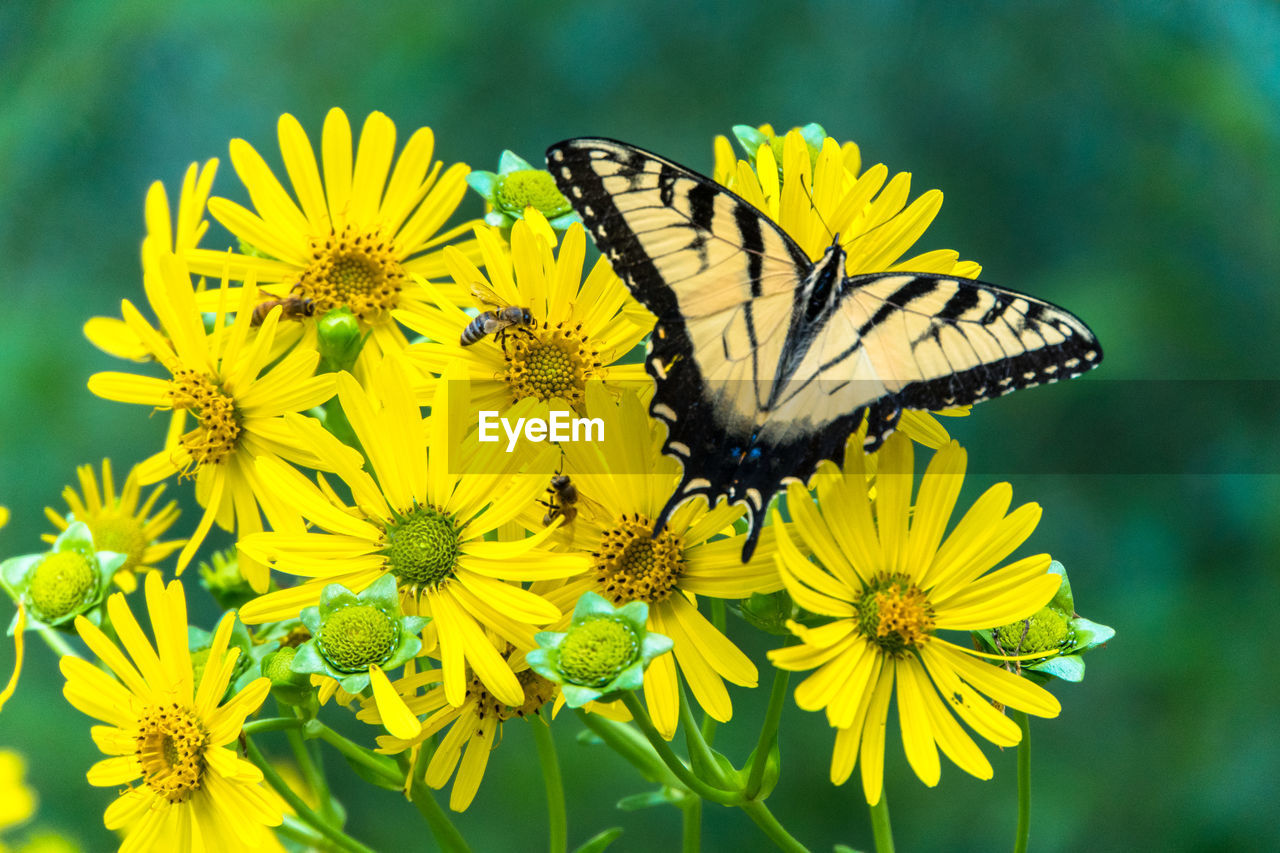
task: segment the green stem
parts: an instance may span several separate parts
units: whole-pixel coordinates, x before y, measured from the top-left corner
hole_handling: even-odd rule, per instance
[[[369,750],[349,740],[319,721],[312,719],[305,724],[305,732],[308,737],[317,737],[332,746],[350,761],[358,763],[389,782],[392,786],[399,787],[404,783],[403,777],[396,773],[389,771],[387,766],[379,762],[369,754]]]
[[[882,788],[880,800],[869,808],[876,853],[893,853],[894,845],[886,796]]]
[[[321,813],[330,824],[341,828],[343,822],[335,804],[321,765],[317,760],[317,756],[311,752],[299,729],[290,728],[285,730],[287,740],[305,783],[313,793],[319,805]],[[286,706],[278,703],[281,715],[286,713]]]
[[[633,716],[637,725],[669,770],[691,791],[704,799],[726,805],[740,805],[743,801],[739,793],[711,786],[695,775],[674,752],[655,727],[642,704],[633,692],[623,693],[623,701]],[[682,715],[688,711],[682,705]]]
[[[695,797],[688,797],[680,807],[682,812],[682,853],[698,853],[701,849],[701,834],[702,800]]]
[[[267,732],[291,729],[302,729],[303,721],[293,718],[274,717],[246,722],[243,727],[245,734],[250,736]]]
[[[426,821],[441,850],[450,853],[469,853],[470,849],[460,833],[436,801],[433,792],[424,782],[415,780],[411,787],[411,798],[414,805]]]
[[[246,738],[247,753],[249,760],[261,770],[267,782],[293,809],[299,819],[336,844],[340,849],[354,853],[376,853],[372,849],[362,844],[328,823],[305,803],[300,796],[289,787],[262,753],[253,741]]]
[[[1015,853],[1026,853],[1028,847],[1030,828],[1030,774],[1031,762],[1029,720],[1027,713],[1014,710],[1013,715],[1021,730],[1021,739],[1018,746],[1017,757],[1018,799],[1017,826],[1014,849]]]
[[[564,792],[559,763],[553,736],[549,725],[539,717],[529,721],[533,730],[547,797],[549,832],[549,853],[563,853],[567,848],[567,823]]]
[[[59,632],[46,626],[41,626],[37,630],[42,638],[55,654],[62,656],[69,656],[77,658],[82,656],[73,649]]]
[[[680,782],[666,767],[658,757],[648,741],[631,726],[608,719],[598,714],[591,714],[578,707],[575,712],[581,722],[621,757],[637,769],[643,778],[651,782],[674,788],[683,788]]]
[[[711,776],[706,781],[713,786],[726,790],[735,787],[732,781],[725,778],[719,763],[712,751],[710,746],[702,736],[702,731],[694,719],[691,707],[682,685],[679,692],[679,714],[680,724],[685,728],[686,744],[690,757],[690,764],[701,777],[705,774]],[[707,768],[704,772],[699,772],[703,768]]]
[[[781,669],[775,669],[769,704],[756,747],[744,793],[747,798],[754,800],[760,792],[763,784],[764,775],[770,755],[777,741],[777,734],[789,682],[789,672]]]
[[[724,599],[710,598],[710,615],[712,624],[721,634],[725,634],[726,622],[726,611]],[[714,744],[719,723],[708,714],[704,712],[700,728],[703,740],[710,746]]]
[[[785,830],[763,801],[749,801],[741,804],[741,808],[764,833],[779,849],[793,853],[811,853],[808,849]]]

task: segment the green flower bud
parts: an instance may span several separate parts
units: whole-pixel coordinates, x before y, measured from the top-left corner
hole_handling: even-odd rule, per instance
[[[240,569],[237,551],[233,547],[213,554],[209,562],[200,562],[197,568],[201,583],[210,593],[220,607],[225,610],[237,609],[257,596]]]
[[[321,357],[318,369],[319,373],[336,372],[352,369],[367,337],[367,333],[362,333],[359,321],[349,307],[330,309],[317,323],[318,347]]]
[[[551,174],[544,169],[535,167],[508,149],[501,154],[498,173],[477,170],[470,173],[466,179],[469,186],[485,199],[489,211],[484,218],[487,223],[508,230],[515,221],[522,218],[527,207],[532,207],[542,213],[553,229],[563,231],[580,219],[567,199],[559,191]]]
[[[780,636],[790,636],[790,632],[785,623],[793,617],[795,609],[789,594],[784,589],[769,594],[755,593],[748,599],[742,600],[739,605],[739,612],[743,619],[754,627],[768,633]]]
[[[67,630],[76,615],[83,615],[96,625],[101,619],[101,604],[110,589],[111,579],[128,558],[126,554],[96,549],[91,532],[85,523],[77,521],[70,524],[57,538],[48,552],[11,558],[0,564],[0,583],[18,600],[25,602],[29,611],[28,630],[43,627],[62,627]]]

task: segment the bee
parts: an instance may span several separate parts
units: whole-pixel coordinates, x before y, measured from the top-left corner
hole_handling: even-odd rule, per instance
[[[574,521],[578,512],[577,503],[579,499],[579,493],[568,475],[558,474],[552,477],[548,490],[550,494],[550,500],[544,503],[549,508],[543,519],[544,526],[550,526],[557,517],[563,517],[566,526]]]
[[[475,317],[463,330],[460,337],[460,345],[470,346],[492,334],[499,342],[503,342],[506,331],[514,326],[526,326],[534,323],[530,309],[508,305],[488,289],[476,284],[471,287],[472,296],[483,304],[494,306],[493,310],[486,310]]]
[[[256,327],[262,324],[271,310],[277,306],[281,307],[281,319],[299,319],[313,316],[315,312],[315,304],[313,299],[292,295],[281,298],[271,298],[256,305],[251,315],[250,325]],[[272,296],[263,290],[263,296]]]

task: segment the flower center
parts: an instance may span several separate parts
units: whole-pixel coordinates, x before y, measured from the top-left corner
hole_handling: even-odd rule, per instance
[[[1068,615],[1055,607],[1046,606],[1029,618],[993,629],[993,637],[1000,649],[1011,654],[1019,654],[1039,652],[1049,652],[1061,647],[1070,639],[1072,634]]]
[[[427,506],[418,506],[388,525],[385,536],[388,545],[380,552],[387,557],[390,571],[394,574],[402,587],[407,587],[416,594],[424,589],[434,589],[451,576],[459,554],[459,533],[451,519],[434,508]]]
[[[485,688],[479,678],[473,675],[468,684],[467,695],[477,701],[477,715],[481,720],[488,716],[494,716],[501,722],[516,717],[523,717],[536,713],[548,701],[555,696],[556,685],[531,670],[524,670],[516,673],[516,677],[524,691],[525,700],[520,706],[509,706],[493,697]]]
[[[552,328],[543,323],[541,328],[525,334],[508,337],[504,351],[506,366],[504,377],[513,395],[513,402],[528,397],[540,399],[560,398],[577,407],[582,404],[586,379],[600,375],[602,366],[597,352],[579,326],[567,330],[562,323]]]
[[[531,169],[512,172],[500,176],[495,187],[495,200],[502,209],[516,213],[522,212],[527,206],[533,206],[549,219],[567,213],[571,208],[570,203],[559,191],[551,174],[544,170],[535,170]]]
[[[75,551],[62,551],[48,554],[36,568],[28,587],[28,601],[42,621],[51,622],[76,613],[93,595],[96,590],[96,574],[93,566],[85,556]]]
[[[331,309],[346,306],[363,321],[368,322],[397,305],[404,278],[404,271],[398,260],[393,243],[383,238],[377,231],[358,232],[348,225],[339,233],[311,239],[311,261],[303,272],[295,289],[299,297],[313,299],[317,316],[322,316]]]
[[[907,576],[882,574],[866,587],[856,603],[860,631],[871,641],[893,656],[902,656],[907,649],[922,646],[935,632],[933,610],[924,592],[914,585]]]
[[[136,738],[136,754],[142,769],[144,780],[151,789],[171,803],[183,802],[199,787],[205,766],[204,754],[208,743],[208,733],[198,716],[190,710],[174,703],[167,706],[153,706],[145,708],[139,718],[139,732]]]
[[[328,613],[316,637],[322,654],[334,668],[344,672],[358,672],[367,670],[370,665],[379,664],[388,658],[395,649],[398,639],[397,621],[377,607],[369,604],[352,604]]]
[[[621,620],[600,616],[571,627],[559,648],[560,669],[570,682],[588,687],[598,688],[608,684],[633,663],[639,650],[639,643],[633,629]]]
[[[95,546],[98,550],[115,552],[126,555],[126,561],[120,566],[121,571],[132,570],[141,563],[148,543],[141,519],[133,515],[111,512],[105,509],[86,522],[90,528]]]
[[[644,601],[651,604],[666,600],[677,586],[683,567],[682,541],[667,528],[656,538],[651,536],[652,521],[637,513],[631,520],[624,516],[618,527],[607,530],[602,536],[599,550],[593,553],[593,565],[602,595],[616,605],[634,601]]]
[[[233,398],[223,392],[208,376],[184,369],[177,372],[174,376],[170,393],[173,409],[191,409],[197,418],[198,426],[180,438],[180,443],[197,466],[221,462],[234,451],[240,431],[239,418],[235,408]]]

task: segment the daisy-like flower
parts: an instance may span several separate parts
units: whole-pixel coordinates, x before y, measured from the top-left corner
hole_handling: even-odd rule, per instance
[[[85,618],[75,620],[80,636],[111,673],[77,657],[63,656],[59,665],[66,680],[63,693],[75,708],[107,724],[93,727],[93,740],[108,757],[88,770],[91,785],[125,789],[107,809],[103,820],[108,829],[126,831],[121,851],[259,849],[272,843],[269,828],[282,822],[283,802],[262,785],[262,771],[236,755],[235,743],[246,717],[263,703],[270,683],[262,677],[224,703],[220,702],[232,675],[238,650],[227,650],[234,614],[227,614],[218,626],[199,682],[195,680],[187,640],[187,612],[182,584],[175,580],[165,587],[156,572],[145,579],[145,593],[155,644],[151,644],[120,593],[112,595],[106,605],[121,648]]]
[[[172,216],[167,194],[161,181],[154,182],[148,192],[145,205],[145,217],[148,234],[170,251],[180,255],[195,247],[208,228],[205,207],[217,169],[218,161],[212,158],[201,168],[196,162],[190,165],[182,182],[176,219]],[[109,317],[92,317],[84,324],[84,334],[98,348],[117,357],[138,361],[147,361],[153,356],[138,334],[122,319]]]
[[[616,364],[652,329],[654,318],[633,298],[604,258],[599,259],[584,282],[582,277],[586,240],[581,224],[570,225],[556,254],[556,235],[541,215],[533,210],[513,225],[509,253],[496,229],[476,228],[487,277],[460,252],[447,246],[443,254],[451,276],[461,290],[474,292],[471,301],[480,310],[494,310],[495,306],[527,307],[534,322],[505,330],[500,342],[492,336],[468,346],[460,344],[460,335],[473,319],[437,290],[433,305],[420,304],[397,315],[404,324],[428,338],[409,347],[409,358],[427,373],[440,374],[453,361],[460,361],[475,384],[477,405],[500,410],[522,399],[562,400],[580,411],[587,380],[600,379],[615,387],[649,388],[651,383],[641,364]]]
[[[771,528],[766,526],[751,562],[740,561],[744,533],[722,536],[746,510],[724,501],[709,511],[704,500],[691,500],[675,510],[660,535],[652,536],[653,522],[680,479],[680,463],[660,452],[665,428],[648,417],[637,395],[626,392],[617,404],[599,382],[587,386],[587,413],[604,421],[606,441],[598,443],[577,442],[564,445],[566,467],[579,494],[575,518],[563,527],[569,548],[591,551],[591,569],[545,594],[567,614],[586,591],[593,591],[615,605],[636,601],[648,604],[647,630],[671,638],[675,654],[656,657],[645,672],[644,691],[650,715],[661,734],[670,739],[677,729],[679,704],[678,673],[682,673],[699,705],[714,719],[726,721],[732,717],[732,704],[724,682],[755,687],[759,675],[753,662],[699,612],[694,595],[736,600],[782,587],[773,563],[774,543]]]
[[[59,531],[65,531],[71,522],[80,521],[87,525],[97,548],[125,555],[125,560],[115,575],[114,582],[127,593],[137,588],[136,573],[149,570],[185,544],[184,540],[158,542],[159,538],[172,526],[179,516],[176,501],[171,501],[152,515],[164,487],[159,485],[142,501],[136,465],[127,476],[122,490],[117,496],[109,459],[103,459],[101,487],[91,464],[77,467],[80,493],[72,486],[64,487],[63,498],[71,511],[64,517],[48,506],[44,514]],[[57,536],[45,533],[42,538],[52,543]]]
[[[324,586],[335,582],[359,593],[388,573],[397,580],[404,612],[429,617],[444,671],[444,688],[452,705],[462,705],[466,692],[468,662],[488,690],[507,704],[520,704],[523,693],[515,674],[484,635],[487,628],[522,648],[533,647],[534,626],[548,624],[561,616],[558,608],[520,586],[519,582],[562,578],[581,571],[587,563],[583,556],[553,553],[543,544],[552,529],[515,541],[486,541],[486,535],[505,526],[536,500],[543,478],[517,472],[525,462],[536,469],[550,469],[554,448],[524,459],[493,444],[455,443],[473,427],[466,380],[452,378],[439,382],[429,418],[422,417],[398,358],[390,356],[372,374],[367,392],[348,374],[339,374],[338,399],[369,459],[373,477],[356,461],[338,466],[337,473],[350,489],[356,506],[345,507],[330,488],[323,490],[276,459],[262,458],[258,469],[276,490],[276,498],[298,507],[317,530],[310,532],[272,532],[243,537],[238,544],[243,555],[270,562],[277,570],[309,578],[304,584],[263,595],[243,608],[240,617],[252,624],[295,617],[303,608],[319,603]],[[341,444],[311,420],[293,418],[294,442],[324,457]]]
[[[255,252],[235,255],[193,248],[188,254],[193,272],[255,282],[277,297],[291,295],[312,300],[316,317],[346,305],[373,334],[360,357],[366,368],[383,352],[402,349],[407,343],[390,312],[422,300],[425,295],[412,276],[441,277],[446,270],[438,247],[470,232],[472,222],[441,231],[465,195],[468,166],[459,163],[443,170],[439,160],[433,164],[434,136],[429,128],[418,129],[395,158],[396,126],[386,115],[373,111],[366,120],[354,153],[351,126],[343,110],[330,110],[322,131],[320,163],[298,119],[285,113],[278,122],[279,145],[294,194],[289,193],[256,150],[242,138],[230,142],[231,164],[247,189],[254,209],[250,210],[227,199],[215,197],[209,201],[209,213]],[[473,252],[474,240],[458,244],[463,251]]]
[[[913,471],[912,446],[907,437],[895,435],[882,447],[874,500],[868,494],[863,453],[849,451],[843,472],[825,464],[816,477],[817,504],[803,487],[792,483],[787,494],[793,525],[779,525],[777,564],[789,593],[802,609],[835,620],[813,629],[789,623],[802,643],[768,653],[775,666],[789,670],[818,670],[795,689],[796,704],[807,710],[825,709],[828,721],[837,731],[830,772],[834,784],[844,783],[859,759],[867,803],[876,804],[882,794],[886,722],[890,697],[896,690],[899,721],[908,762],[922,781],[933,787],[940,779],[938,748],[965,771],[984,780],[992,776],[991,764],[955,719],[955,715],[995,745],[1012,746],[1021,739],[1018,724],[998,712],[985,697],[1037,716],[1056,717],[1060,703],[1043,688],[983,660],[968,644],[947,642],[938,631],[985,629],[1029,616],[1052,598],[1061,579],[1048,572],[1049,555],[1031,556],[989,573],[1030,535],[1039,520],[1040,507],[1029,503],[1006,515],[1013,492],[1007,483],[997,484],[982,495],[945,540],[943,536],[963,481],[967,453],[954,443],[936,453],[924,475],[914,508],[910,504]],[[791,537],[797,536],[818,563],[803,555]]]
[[[448,727],[426,766],[425,781],[431,788],[441,789],[454,777],[449,803],[452,810],[463,811],[469,807],[481,783],[491,751],[501,742],[502,723],[515,718],[529,718],[532,725],[547,725],[539,710],[557,694],[556,686],[523,664],[523,654],[509,647],[505,659],[514,672],[521,688],[516,703],[499,699],[474,674],[468,679],[464,701],[460,704],[452,703],[445,694],[443,669],[434,669],[408,674],[392,684],[413,715],[425,716],[420,734],[410,740],[387,735],[377,737],[378,752],[394,754],[414,749],[414,757],[425,741]],[[368,723],[385,725],[381,704],[372,698],[362,701],[363,708],[356,717]]]
[[[176,473],[196,478],[196,497],[206,512],[177,559],[178,573],[185,568],[215,521],[225,529],[247,534],[262,529],[259,506],[276,530],[302,529],[297,512],[286,503],[275,501],[252,462],[257,457],[281,458],[324,471],[344,461],[336,458],[321,459],[295,447],[280,416],[317,406],[334,395],[333,375],[313,376],[319,357],[315,351],[297,349],[276,361],[271,357],[278,316],[274,311],[251,336],[252,289],[240,289],[235,322],[224,330],[225,299],[214,324],[221,332],[206,337],[185,263],[149,239],[144,245],[144,279],[150,303],[167,338],[150,326],[128,299],[123,302],[124,319],[145,343],[152,356],[172,374],[169,380],[116,372],[97,373],[89,379],[89,389],[100,397],[174,411],[164,449],[136,467],[139,485],[148,485]],[[240,568],[255,589],[266,590],[266,567],[243,560]],[[346,447],[339,450],[347,463],[360,455]],[[184,432],[188,413],[194,416],[195,427]]]
[[[930,189],[908,205],[910,173],[898,173],[891,178],[884,163],[863,170],[859,146],[816,134],[822,128],[812,125],[790,131],[779,141],[766,125],[752,161],[735,159],[730,145],[722,136],[716,140],[714,177],[774,220],[813,261],[821,258],[836,233],[846,253],[845,270],[847,275],[900,271],[976,278],[982,267],[973,261],[962,261],[954,250],[935,250],[900,260],[901,256],[919,240],[942,207],[942,192]],[[904,410],[899,428],[915,440],[936,450],[951,440],[944,427],[927,412]],[[938,412],[950,416],[964,416],[968,408],[956,408]],[[739,137],[753,142],[754,137],[739,131]],[[781,148],[781,164],[774,153]]]

